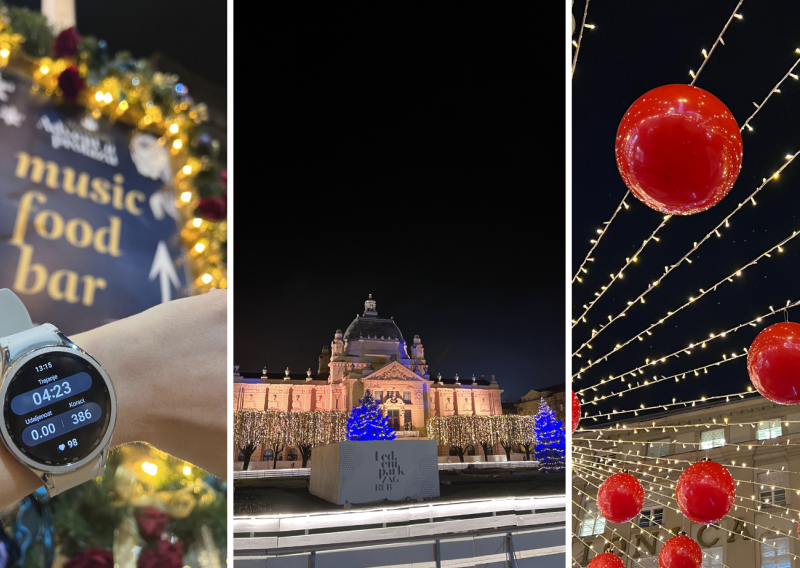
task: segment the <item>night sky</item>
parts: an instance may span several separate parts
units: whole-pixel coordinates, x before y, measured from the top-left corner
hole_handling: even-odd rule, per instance
[[[346,13],[339,4],[329,13],[299,9],[296,13],[267,14],[266,45],[271,86],[269,106],[253,110],[251,93],[241,88],[233,99],[237,109],[234,274],[235,361],[243,371],[316,370],[321,347],[330,343],[337,328],[345,330],[372,292],[380,318],[393,316],[407,341],[420,334],[432,376],[496,376],[507,400],[533,389],[564,382],[565,225],[564,44],[558,26],[549,34],[531,33],[534,11],[505,12],[471,3],[441,13],[429,7],[394,5],[390,13],[370,13],[369,4],[358,4],[358,12]]]
[[[573,84],[573,275],[578,268],[599,228],[612,214],[626,190],[614,161],[615,132],[625,111],[642,94],[660,85],[690,82],[689,69],[696,71],[702,62],[701,48],[710,49],[737,2],[716,2],[619,0],[614,2],[591,2],[587,22],[598,26],[585,32]],[[713,236],[686,264],[672,272],[645,300],[600,335],[575,363],[573,373],[588,359],[605,353],[642,330],[725,276],[800,229],[800,161],[796,161],[756,196],[757,206],[745,205],[719,239]],[[673,217],[660,233],[661,242],[651,243],[588,315],[589,325],[582,324],[574,329],[573,344],[576,349],[608,315],[618,313],[669,265],[675,262],[785,162],[784,156],[800,151],[800,83],[790,78],[751,122],[754,132],[743,131],[744,154],[742,171],[732,191],[714,208],[690,217]],[[800,297],[800,235],[783,253],[762,261],[654,329],[644,342],[635,341],[586,373],[573,387],[577,390],[639,366],[647,358],[654,359],[749,320]],[[744,2],[741,21],[735,19],[694,85],[719,96],[741,125],[797,59],[796,48],[800,47],[800,3]],[[583,284],[573,286],[573,317],[583,312],[582,307],[661,222],[663,216],[630,197],[631,209],[621,212],[597,249]],[[744,357],[695,377],[650,386],[587,409],[592,414],[669,402],[744,391],[750,385]],[[782,315],[765,319],[757,328],[749,327],[709,343],[707,347],[647,369],[641,380],[677,373],[722,359],[722,353],[742,352],[765,326],[784,320]],[[579,26],[585,2],[577,0],[574,9]],[[790,310],[790,320],[800,320],[800,309]],[[591,396],[612,392],[607,385]]]
[[[77,0],[76,5],[76,19],[79,32],[84,35],[93,35],[108,42],[110,55],[123,50],[130,51],[134,57],[148,57],[156,52],[160,52],[217,85],[225,85],[227,74],[227,4],[226,0],[138,0],[134,2],[109,2],[102,0]],[[41,8],[41,0],[3,0],[8,5],[24,6],[37,11]]]

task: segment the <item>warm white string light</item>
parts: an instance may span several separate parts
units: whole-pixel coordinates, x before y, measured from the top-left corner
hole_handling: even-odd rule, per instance
[[[626,393],[649,386],[673,379],[678,383],[681,379],[685,379],[687,374],[694,374],[694,376],[700,376],[700,372],[707,374],[709,368],[721,365],[739,358],[747,356],[747,349],[743,348],[744,353],[740,353],[732,352],[730,356],[724,353],[722,359],[712,363],[672,375],[666,376],[662,375],[660,378],[655,376],[651,379],[646,379],[641,383],[637,382],[635,386],[628,382],[628,389],[614,392],[594,398],[591,402],[602,401],[612,397],[621,396]],[[597,386],[588,388],[597,392]]]
[[[608,324],[599,326],[599,331],[593,329],[591,339],[584,343],[573,355],[574,356],[617,319],[624,317],[629,309],[637,303],[644,303],[644,297],[652,290],[661,283],[668,274],[685,262],[692,263],[690,256],[695,252],[709,239],[714,235],[721,237],[720,229],[730,228],[730,220],[749,200],[754,207],[756,203],[754,198],[768,183],[779,178],[782,172],[800,153],[800,150],[794,154],[785,156],[786,160],[770,178],[764,178],[761,185],[742,202],[715,227],[699,241],[694,243],[693,247],[674,264],[670,266],[665,266],[665,272],[659,278],[649,285],[647,289],[635,299],[628,302],[626,307],[614,317],[610,316]]]
[[[785,306],[776,310],[770,307],[770,312],[716,334],[711,334],[709,338],[696,342],[690,343],[688,347],[680,349],[669,354],[652,360],[646,359],[646,363],[631,370],[615,376],[611,375],[606,379],[602,379],[597,385],[589,387],[576,391],[578,395],[590,389],[596,390],[596,386],[608,383],[617,380],[622,380],[626,376],[634,376],[643,374],[646,367],[655,365],[659,363],[664,363],[667,359],[678,357],[682,354],[691,355],[695,347],[699,346],[704,349],[706,344],[716,339],[722,338],[743,328],[748,326],[755,327],[765,318],[778,314],[796,306],[800,305],[800,300],[793,303],[789,300]],[[580,374],[587,369],[582,369],[574,378],[581,379]]]
[[[643,412],[658,409],[668,410],[669,407],[675,407],[679,406],[688,407],[694,407],[699,402],[705,402],[713,400],[724,399],[728,402],[731,397],[738,397],[743,399],[746,395],[753,394],[759,394],[750,387],[748,391],[727,395],[723,395],[707,397],[703,397],[691,401],[675,402],[664,404],[660,404],[650,407],[646,407],[642,404],[638,409],[613,410],[612,412],[592,415],[586,414],[583,418],[591,418],[596,421],[598,418],[605,417],[609,418],[612,416],[634,413],[637,417],[639,412]]]
[[[628,433],[638,434],[638,430],[643,430],[648,433],[652,430],[660,430],[665,433],[667,429],[672,429],[677,432],[677,428],[693,428],[704,427],[709,428],[714,427],[737,426],[741,427],[748,426],[752,428],[762,425],[768,421],[763,420],[748,422],[729,422],[726,416],[722,422],[716,422],[715,418],[713,422],[701,422],[690,424],[680,424],[658,425],[653,421],[651,426],[632,426],[629,428],[627,424],[622,424],[618,423],[611,427],[607,428],[596,428],[586,429],[580,428],[577,433],[603,433],[607,432]],[[790,420],[781,420],[779,421],[787,426],[795,423],[800,424],[800,421]],[[574,438],[577,439],[590,439],[588,438]],[[731,444],[737,446],[742,444]],[[640,442],[646,444],[650,442]]]
[[[668,502],[665,504],[655,499],[651,495],[650,500],[657,504],[661,505],[675,512],[682,513],[679,509],[670,505],[670,497],[657,492],[653,491],[658,496],[667,498]],[[754,522],[747,521],[748,524],[754,527],[776,532],[777,534],[781,534],[777,529],[760,525]],[[584,468],[579,466],[580,468],[585,470],[591,477],[595,477],[599,479],[603,479],[602,475],[596,474],[594,470]],[[719,529],[730,534],[732,531],[714,523],[710,523],[709,526]],[[778,550],[774,545],[770,545],[753,537],[748,537],[754,541]],[[599,489],[599,486],[593,483],[584,477],[580,476],[587,484]],[[575,488],[578,492],[585,495],[591,499],[597,500],[579,489]],[[788,533],[785,535],[800,541],[799,537],[794,537]],[[797,556],[791,553],[787,553],[796,558],[797,560]],[[747,536],[740,533],[743,538],[748,538]]]
[[[669,481],[675,481],[668,477],[657,476],[649,471],[640,470],[641,467],[648,467],[647,465],[628,460],[622,459],[616,456],[607,458],[577,451],[573,448],[575,453],[586,458],[592,458],[589,464],[593,466],[598,463],[593,459],[598,458],[606,460],[603,465],[607,466],[605,467],[623,470],[632,468],[623,468],[607,463],[610,462],[620,462],[632,466],[638,467],[634,470],[642,475]],[[769,487],[773,490],[777,488],[789,491],[797,491],[796,489],[771,483],[763,483],[754,479],[753,481],[743,480],[735,480],[737,483],[737,487],[742,483],[752,485],[754,492],[757,485],[762,489]],[[658,466],[658,472],[665,471],[672,473],[682,474],[685,469],[681,469]],[[800,517],[800,510],[784,506],[771,503],[771,507],[784,509],[788,512],[797,513]],[[751,493],[751,497],[742,496],[736,495],[740,502],[745,500],[754,502],[761,503],[760,499],[755,499],[755,493]],[[761,509],[754,510],[744,505],[737,506],[758,513],[762,513]],[[771,472],[781,471],[788,474],[792,472],[772,468],[764,471]],[[696,463],[688,460],[679,460],[688,464]],[[577,460],[582,466],[586,460],[579,459]],[[735,466],[727,466],[723,463],[717,462],[726,467],[737,467]],[[649,466],[650,471],[656,466]],[[675,460],[675,465],[677,465],[678,460]],[[739,468],[742,469],[752,469],[750,468]]]
[[[785,443],[778,442],[774,443],[767,443],[771,440],[758,440],[739,443],[726,443],[716,447],[717,448],[727,447],[731,448],[736,447],[736,451],[741,451],[743,446],[748,452],[754,448],[763,447],[800,447],[800,444],[792,444],[790,440]],[[573,442],[582,441],[590,442],[590,447],[592,443],[612,443],[615,448],[617,444],[634,445],[640,444],[645,445],[653,442],[643,442],[626,439],[609,440],[598,438],[594,439],[573,437]],[[702,446],[703,442],[686,442],[673,439],[668,443],[684,446]],[[703,451],[702,447],[697,451]],[[724,426],[723,423],[717,426]],[[673,426],[668,426],[665,428],[670,428]],[[607,450],[597,450],[601,452]],[[667,458],[658,458],[662,460]]]
[[[629,205],[626,203],[626,199],[630,193],[630,191],[626,191],[625,195],[609,220],[604,223],[604,227],[602,229],[598,229],[598,238],[589,240],[592,245],[590,250],[587,254],[573,278],[572,283],[574,284],[576,280],[582,283],[582,279],[580,276],[581,272],[586,273],[589,271],[585,268],[586,262],[593,262],[594,260],[591,255],[608,229],[615,218],[622,208],[628,209]]]
[[[780,93],[780,87],[785,80],[789,77],[791,77],[797,81],[798,76],[792,73],[797,65],[800,64],[800,57],[792,66],[789,70],[781,79],[770,91],[760,105],[755,103],[756,109],[750,117],[745,122],[740,129],[740,132],[746,128],[750,131],[754,131],[753,130],[749,123],[762,108],[774,93]],[[800,53],[800,48],[798,48],[795,53]]]
[[[651,537],[656,538],[662,542],[664,542],[663,536],[651,533],[643,527],[631,523],[632,528],[641,529],[641,532],[646,534]],[[612,533],[617,535],[622,540],[623,540],[641,552],[641,548],[633,543],[633,542],[626,539],[611,526],[607,524],[606,527],[610,529]],[[582,510],[586,514],[596,519],[592,512],[584,507],[573,498],[572,503]],[[710,554],[701,550],[703,555],[713,559],[713,555]],[[730,568],[720,561],[717,565],[722,568]],[[573,512],[573,516],[581,523],[584,519],[579,518]],[[587,494],[579,490],[578,492],[588,496]],[[604,536],[599,535],[606,540]],[[588,499],[595,500],[590,497]]]
[[[594,29],[595,25],[587,25],[586,22],[589,4],[590,0],[586,0],[583,17],[580,30],[579,37],[577,44],[573,43],[576,49],[573,59],[572,68],[572,77],[574,77],[575,70],[582,40],[584,29],[588,27]]]
[[[689,73],[692,78],[690,85],[693,86],[703,69],[706,63],[713,53],[719,43],[724,44],[723,36],[725,32],[734,18],[743,19],[741,15],[738,11],[744,0],[739,0],[739,2],[717,38],[708,54],[703,49],[702,52],[704,59],[696,74],[691,69]]]
[[[660,319],[622,344],[617,344],[615,348],[602,357],[598,358],[594,363],[589,362],[590,367],[602,360],[604,360],[611,354],[619,350],[646,333],[650,334],[651,330],[695,302],[709,293],[714,291],[726,281],[732,283],[734,278],[741,276],[744,270],[756,264],[760,260],[764,258],[771,258],[771,253],[784,251],[783,246],[798,235],[798,231],[793,231],[791,235],[758,256],[749,262],[717,282],[707,289],[700,288],[699,293],[695,296],[691,296],[687,302],[674,310],[669,312]],[[578,353],[588,342],[582,345],[573,355]]]
[[[584,304],[585,311],[575,320],[573,320],[573,328],[582,321],[586,323],[586,315],[600,298],[607,292],[616,280],[623,278],[624,270],[633,263],[637,262],[639,257],[644,249],[650,242],[654,240],[658,241],[659,239],[656,235],[664,226],[671,217],[671,215],[666,215],[658,226],[631,257],[627,257],[624,266],[618,272],[610,274],[611,280],[608,285],[602,286],[600,292],[594,292],[595,297],[588,305]]]
[[[676,466],[680,463],[685,463],[691,465],[697,461],[668,458],[648,458],[656,460],[654,465],[642,463],[642,459],[649,459],[637,454],[636,457],[641,459],[637,462],[622,460],[627,463],[641,467],[647,467],[651,470],[655,467],[672,471],[672,469],[663,467],[659,462],[663,460],[667,461],[668,466],[672,461]],[[720,464],[728,468],[732,468],[758,472],[781,472],[789,474],[797,474],[797,472],[787,470],[783,467],[780,469],[774,468],[763,468],[747,466],[745,461],[741,465],[737,465],[735,460],[731,460],[730,464],[719,461]],[[617,451],[589,447],[589,451],[612,454],[613,457],[605,458],[601,456],[594,456],[578,451],[585,447],[573,445],[573,452],[585,457],[595,457],[601,459],[615,461],[620,461],[618,458],[619,452]],[[761,485],[780,488],[795,492],[800,495],[800,490],[771,484],[763,484],[757,481],[745,481],[745,483],[751,483],[755,485]],[[761,447],[776,447],[773,445],[764,446],[758,445],[749,449],[757,449]],[[800,514],[800,510],[788,509],[797,512]],[[649,475],[648,471],[641,473]],[[625,440],[625,444],[630,443]],[[632,457],[631,453],[627,455]],[[675,471],[684,471],[682,470],[674,470]]]
[[[610,547],[613,547],[626,557],[630,559],[642,568],[646,568],[633,556],[620,546],[616,544],[613,540],[609,540],[603,533],[597,535],[607,543],[603,550],[611,551]],[[633,543],[625,538],[615,530],[610,527],[612,533],[617,535],[620,540],[624,541],[640,551]],[[592,545],[587,544],[582,538],[576,535],[572,535],[576,538],[591,550],[594,550]],[[581,520],[575,513],[571,513],[573,517],[580,522]],[[573,504],[576,504],[579,508],[583,509],[583,508],[573,500]],[[600,552],[596,552],[596,554],[601,554]]]
[[[642,474],[652,476],[654,481],[642,480],[642,485],[648,484],[650,493],[648,497],[650,500],[663,505],[663,504],[651,498],[653,494],[672,500],[670,496],[655,489],[655,487],[673,492],[675,488],[674,480],[651,474]],[[771,517],[776,517],[793,524],[797,522],[794,519],[785,517],[781,514],[766,513],[759,508],[755,509],[742,505],[734,505],[734,510],[742,509],[747,512],[751,512],[755,514],[767,514]],[[585,470],[591,471],[596,468],[601,471],[605,471],[602,465],[592,464],[592,468],[581,465],[577,466]],[[614,474],[614,470],[622,471],[625,469],[606,465],[609,476]],[[779,530],[773,527],[765,527],[752,522],[751,524],[756,527],[775,531],[777,534],[781,534]],[[752,498],[737,496],[741,503],[745,498],[749,501],[756,501],[754,497]],[[671,482],[669,487],[654,480],[659,480]],[[602,479],[601,475],[591,475],[595,477]],[[745,481],[745,483],[758,484],[754,482]],[[786,536],[791,536],[790,531],[787,531]],[[670,506],[671,509],[680,512],[679,509],[675,509]],[[794,539],[800,541],[795,535]],[[667,507],[671,501],[668,501]],[[728,529],[726,532],[731,533]]]

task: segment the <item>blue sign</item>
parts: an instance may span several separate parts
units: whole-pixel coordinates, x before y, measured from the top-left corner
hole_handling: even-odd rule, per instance
[[[160,303],[190,294],[177,222],[178,216],[170,183],[171,175],[168,149],[159,144],[156,137],[102,117],[95,119],[84,107],[54,105],[48,98],[31,92],[30,83],[3,72],[0,76],[0,288],[11,288],[25,303],[35,324],[51,323],[71,335],[141,312]]]

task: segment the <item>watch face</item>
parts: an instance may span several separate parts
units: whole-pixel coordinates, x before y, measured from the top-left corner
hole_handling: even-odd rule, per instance
[[[107,432],[111,415],[111,396],[106,382],[97,367],[80,355],[61,351],[52,351],[35,356],[23,364],[10,379],[3,404],[5,427],[14,445],[28,458],[43,465],[54,466],[68,465],[84,459],[96,449]]]

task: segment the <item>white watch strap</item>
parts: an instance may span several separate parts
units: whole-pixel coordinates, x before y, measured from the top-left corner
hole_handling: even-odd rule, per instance
[[[9,289],[0,289],[0,338],[16,334],[23,331],[29,330],[33,327],[31,319],[27,310],[21,300]]]
[[[9,351],[9,356],[12,361],[27,352],[40,347],[56,345],[62,345],[63,341],[58,336],[56,332],[56,328],[50,324],[45,324],[1,339],[3,344]]]
[[[87,464],[70,472],[53,475],[46,473],[41,476],[44,486],[51,498],[62,492],[102,475],[105,470],[108,448],[104,450],[94,463]]]

